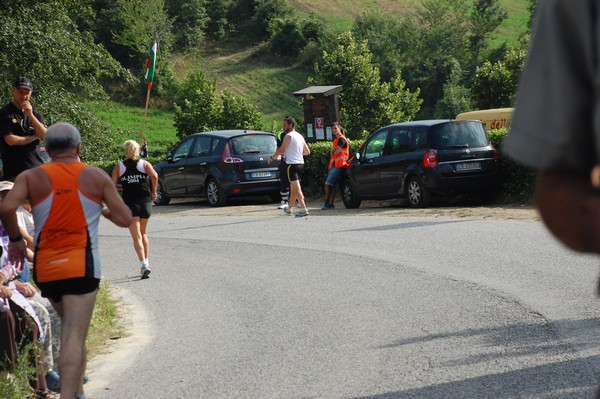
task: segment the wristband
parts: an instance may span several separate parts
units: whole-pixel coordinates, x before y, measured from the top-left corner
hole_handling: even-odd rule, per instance
[[[20,233],[18,236],[13,238],[14,237],[9,237],[9,240],[11,243],[15,243],[19,242],[23,240],[23,237]]]

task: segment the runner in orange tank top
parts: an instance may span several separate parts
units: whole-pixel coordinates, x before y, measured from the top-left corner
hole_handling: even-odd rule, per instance
[[[60,122],[48,128],[45,138],[46,149],[52,158],[50,163],[21,173],[16,179],[12,189],[0,204],[0,216],[5,229],[10,236],[9,259],[22,269],[26,246],[18,227],[16,209],[27,200],[32,204],[35,227],[35,257],[34,278],[42,292],[43,296],[48,298],[61,318],[61,352],[59,362],[61,381],[61,398],[85,398],[83,383],[86,360],[85,342],[95,303],[101,275],[97,232],[100,214],[121,227],[128,227],[131,221],[131,212],[123,202],[109,176],[103,170],[83,164],[79,159],[81,138],[78,130],[70,124]]]

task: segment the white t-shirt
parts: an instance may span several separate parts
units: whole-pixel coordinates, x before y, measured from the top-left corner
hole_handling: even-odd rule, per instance
[[[292,138],[290,144],[286,147],[285,152],[286,163],[289,165],[292,164],[304,164],[304,160],[303,153],[305,142],[304,137],[299,133],[294,130],[287,133],[286,138],[288,137]]]

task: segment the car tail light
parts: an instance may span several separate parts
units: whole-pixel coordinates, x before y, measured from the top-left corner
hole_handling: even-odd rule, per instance
[[[492,151],[493,151],[492,155],[493,159],[496,161],[497,164],[499,161],[499,152],[498,152],[496,147],[494,146],[492,146]]]
[[[435,168],[438,166],[437,151],[435,150],[430,150],[425,153],[425,154],[423,158],[423,166],[426,168]]]
[[[238,157],[232,156],[229,143],[226,143],[223,153],[222,158],[223,162],[228,163],[243,163],[242,159]]]

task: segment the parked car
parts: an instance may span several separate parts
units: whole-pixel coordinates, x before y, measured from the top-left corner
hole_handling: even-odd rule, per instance
[[[192,134],[181,141],[165,159],[153,166],[159,177],[158,195],[155,204],[160,205],[167,205],[171,198],[205,196],[210,206],[224,206],[231,196],[270,195],[274,201],[279,201],[279,184],[278,161],[268,164],[269,157],[276,151],[276,139],[273,134],[265,132],[238,130],[224,130]]]
[[[492,145],[481,121],[469,120],[424,120],[394,124],[378,129],[370,135],[351,160],[346,176],[341,183],[342,200],[347,208],[358,208],[363,199],[384,199],[406,197],[411,207],[427,207],[433,195],[447,195],[466,192],[475,192],[488,196],[494,193],[498,185],[498,153]]]

